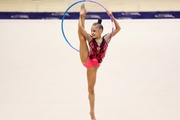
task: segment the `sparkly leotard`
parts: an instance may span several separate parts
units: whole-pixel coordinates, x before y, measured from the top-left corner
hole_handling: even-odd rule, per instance
[[[98,66],[102,63],[103,59],[105,56],[108,45],[105,39],[104,38],[103,36],[102,41],[100,45],[98,45],[95,39],[92,39],[89,43],[90,50],[88,56],[88,61],[83,65],[87,68],[94,67]]]

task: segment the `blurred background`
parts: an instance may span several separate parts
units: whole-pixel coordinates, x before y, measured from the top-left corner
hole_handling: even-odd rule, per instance
[[[79,53],[70,48],[62,36],[60,26],[63,12],[73,3],[77,0],[0,0],[0,120],[90,120],[88,98],[86,74],[86,70],[81,63],[79,57]],[[109,45],[107,54],[98,72],[97,81],[95,88],[96,98],[96,114],[98,120],[180,120],[180,62],[180,38],[179,34],[180,28],[180,0],[96,0],[110,10],[113,11],[122,29],[113,39]],[[66,36],[72,45],[78,48],[79,42],[77,32],[77,27],[80,3],[69,10],[73,13],[68,13],[66,17],[71,19],[64,22],[64,28]],[[104,33],[105,34],[111,31],[112,25],[109,17],[100,6],[89,3],[86,3],[87,10],[92,12],[88,18],[103,17]],[[95,20],[86,20],[86,28],[90,34],[91,24],[98,19]],[[52,18],[52,20],[44,20]]]
[[[96,0],[108,8],[109,10],[114,11],[176,11],[180,10],[180,0]],[[78,0],[0,0],[0,11],[21,11],[28,12],[63,12],[68,6]],[[92,11],[102,11],[102,9],[98,8],[95,9],[92,7],[93,5],[87,10]],[[73,8],[73,11],[79,11],[79,7],[75,7],[77,8]]]

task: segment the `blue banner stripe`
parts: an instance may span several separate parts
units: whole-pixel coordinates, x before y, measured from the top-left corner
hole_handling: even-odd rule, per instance
[[[113,12],[114,17],[118,19],[179,19],[180,17],[180,11],[164,11],[162,12],[158,11],[156,12]],[[0,19],[62,19],[63,13],[64,12],[0,12]],[[107,16],[106,12],[88,12],[87,17],[87,19],[95,19],[100,18],[105,19],[109,19],[109,16]],[[68,12],[66,15],[65,19],[78,19],[79,17],[79,12]]]

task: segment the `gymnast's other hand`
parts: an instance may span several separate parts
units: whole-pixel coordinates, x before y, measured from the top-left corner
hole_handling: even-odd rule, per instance
[[[113,17],[114,17],[112,13],[113,12],[107,11],[108,16]]]

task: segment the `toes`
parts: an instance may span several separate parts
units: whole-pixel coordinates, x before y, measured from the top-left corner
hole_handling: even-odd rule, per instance
[[[84,2],[81,6],[81,9],[85,9],[85,5]]]
[[[81,9],[80,14],[82,16],[86,16],[87,13],[85,8],[85,4],[84,3],[81,5]]]

